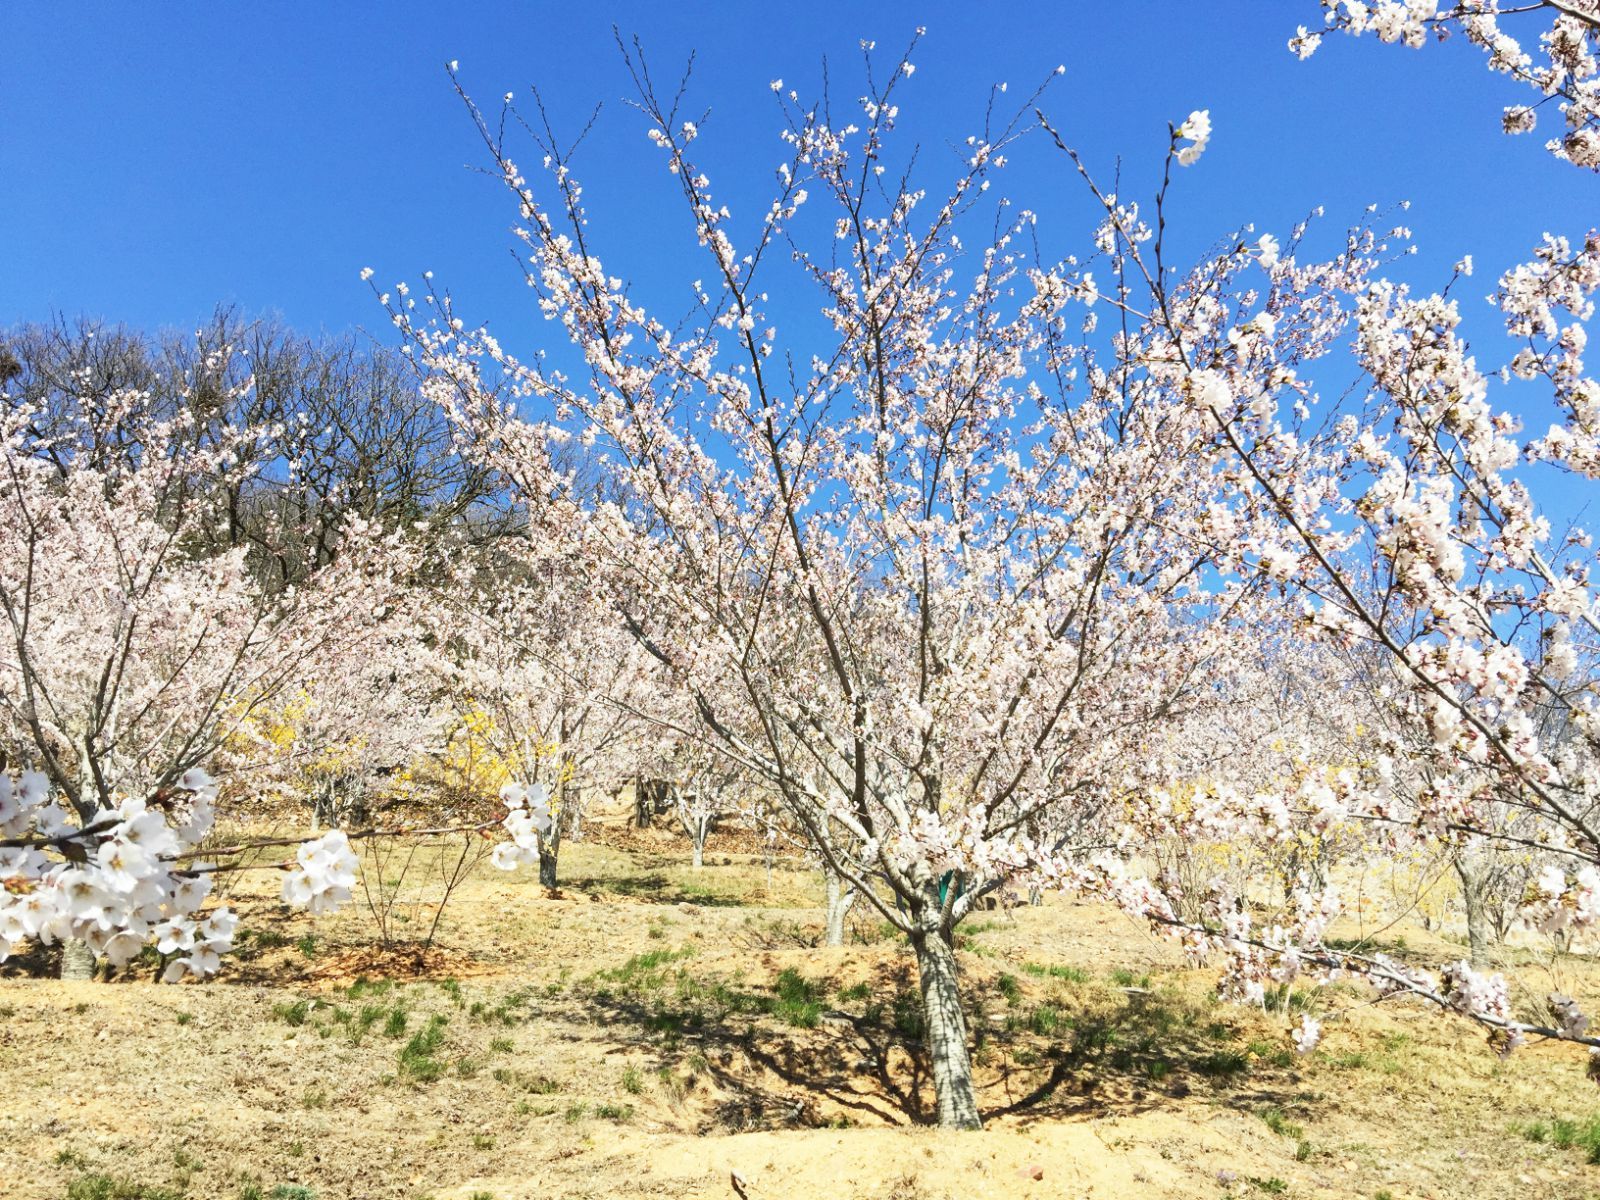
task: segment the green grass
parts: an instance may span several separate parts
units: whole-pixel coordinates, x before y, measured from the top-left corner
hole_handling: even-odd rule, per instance
[[[273,1005],[272,1014],[291,1026],[312,1028],[325,1039],[341,1031],[352,1044],[359,1045],[367,1034],[378,1028],[391,1039],[403,1036],[407,1028],[408,1014],[398,999],[392,1004],[370,1003],[355,1009],[314,999],[302,999],[293,1002]],[[359,983],[346,990],[346,996],[372,995],[374,991],[363,988]]]
[[[1287,1047],[1263,1040],[1253,1040],[1247,1046],[1248,1053],[1275,1067],[1284,1068],[1292,1067],[1295,1060],[1295,1053]]]
[[[621,966],[598,974],[598,978],[625,985],[645,981],[660,973],[661,969],[673,963],[693,956],[695,947],[686,945],[676,950],[663,948],[634,955]]]
[[[306,1022],[312,1006],[310,1001],[302,999],[289,1004],[274,1004],[272,1011],[274,1015],[288,1024],[295,1027],[303,1026]]]
[[[448,1023],[448,1017],[435,1015],[430,1018],[427,1026],[412,1036],[399,1053],[399,1066],[401,1074],[417,1082],[430,1082],[439,1078],[445,1071],[444,1065],[434,1056],[443,1044],[445,1027]]]
[[[1092,978],[1087,971],[1073,966],[1052,964],[1048,965],[1030,962],[1023,964],[1022,968],[1025,973],[1041,978],[1056,979],[1077,984],[1087,984]]]
[[[1263,1122],[1277,1135],[1296,1140],[1302,1138],[1304,1131],[1302,1126],[1294,1122],[1278,1106],[1269,1106],[1258,1113]]]
[[[786,1025],[813,1029],[820,1021],[827,989],[821,982],[808,979],[792,967],[779,973],[770,991],[754,989],[735,981],[699,978],[680,964],[695,953],[691,945],[674,950],[663,948],[636,955],[620,966],[594,974],[585,982],[601,1002],[624,1000],[643,1009],[644,1025],[673,1039],[687,1030],[722,1022],[732,1015],[769,1015]]]
[[[813,1028],[818,1024],[822,1010],[821,1000],[822,990],[821,986],[805,979],[793,968],[787,968],[779,975],[775,984],[776,999],[772,1007],[772,1014],[788,1025],[805,1028]]]
[[[68,1185],[66,1200],[183,1200],[183,1193],[174,1189],[143,1184],[98,1173],[82,1175]]]
[[[1211,1053],[1197,1060],[1194,1064],[1194,1068],[1199,1074],[1212,1078],[1225,1078],[1245,1072],[1248,1068],[1248,1059],[1242,1051],[1234,1050],[1219,1050]]]
[[[386,995],[395,988],[394,980],[386,979],[371,980],[363,976],[358,978],[345,989],[346,996],[352,1000],[370,996],[379,996]]]
[[[1559,1117],[1522,1126],[1520,1131],[1529,1141],[1542,1144],[1549,1144],[1561,1149],[1578,1149],[1584,1152],[1588,1163],[1600,1165],[1600,1113],[1580,1120]]]
[[[1051,1004],[1045,1004],[1037,1007],[1029,1014],[1027,1022],[1028,1028],[1035,1034],[1046,1037],[1054,1037],[1060,1033],[1067,1023],[1061,1011]]]

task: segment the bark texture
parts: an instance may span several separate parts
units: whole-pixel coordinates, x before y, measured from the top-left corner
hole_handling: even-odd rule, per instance
[[[67,939],[62,944],[62,954],[59,972],[59,978],[63,980],[89,980],[94,977],[96,962],[95,956],[88,943],[77,939]]]
[[[957,968],[953,948],[940,930],[919,930],[911,936],[917,959],[926,1030],[925,1037],[935,1086],[937,1123],[942,1128],[976,1130],[982,1127],[974,1089],[964,1015],[961,1009]]]

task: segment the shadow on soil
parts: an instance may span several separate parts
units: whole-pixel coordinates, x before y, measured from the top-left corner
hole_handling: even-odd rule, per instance
[[[611,1037],[651,1049],[665,1078],[685,1095],[699,1093],[702,1101],[681,1106],[696,1132],[931,1123],[934,1104],[919,997],[910,963],[885,965],[874,980],[840,988],[833,980],[803,976],[792,968],[762,982],[695,971],[692,947],[648,952],[572,985],[569,993]],[[1145,979],[1142,987],[1089,979],[1076,971],[1065,981],[1041,968],[1042,983],[1005,974],[986,982],[969,981],[966,1013],[983,1115],[1025,1121],[1125,1114],[1161,1107],[1204,1089],[1226,1104],[1243,1108],[1291,1103],[1295,1095],[1292,1054],[1264,1041],[1254,1040],[1211,1005]]]

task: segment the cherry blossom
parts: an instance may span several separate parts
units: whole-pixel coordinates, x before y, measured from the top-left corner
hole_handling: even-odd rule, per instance
[[[1288,47],[1302,59],[1311,57],[1327,34],[1374,35],[1382,42],[1417,48],[1458,34],[1484,54],[1489,71],[1504,75],[1540,94],[1534,103],[1505,107],[1501,125],[1509,135],[1533,131],[1540,108],[1554,100],[1565,128],[1545,144],[1554,156],[1585,168],[1600,169],[1600,64],[1597,60],[1597,44],[1600,40],[1600,6],[1592,0],[1458,0],[1322,0],[1326,30],[1313,31],[1301,24]],[[1537,36],[1537,50],[1524,30],[1536,29],[1540,13],[1550,22]]]
[[[350,900],[359,864],[344,831],[334,830],[317,839],[302,843],[296,853],[296,865],[283,880],[282,893],[285,902],[315,914],[333,911]]]

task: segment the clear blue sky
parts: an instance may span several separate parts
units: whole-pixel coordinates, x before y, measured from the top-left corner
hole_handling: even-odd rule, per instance
[[[1478,256],[1478,295],[1546,229],[1581,235],[1594,217],[1592,179],[1547,157],[1537,137],[1507,139],[1496,128],[1499,109],[1520,95],[1459,43],[1417,52],[1339,38],[1303,64],[1284,49],[1295,23],[1319,18],[1316,0],[1126,0],[1120,3],[750,4],[227,4],[17,5],[8,10],[0,85],[0,324],[82,312],[143,326],[190,325],[220,300],[283,316],[305,330],[388,329],[357,270],[371,264],[386,283],[434,269],[478,317],[531,329],[530,298],[506,255],[509,210],[495,185],[465,168],[480,152],[441,65],[458,58],[466,85],[487,101],[538,84],[564,125],[576,129],[596,100],[607,107],[579,164],[606,252],[650,245],[669,190],[637,116],[620,103],[629,87],[611,39],[612,22],[640,35],[664,75],[697,49],[696,106],[713,109],[702,141],[721,195],[749,215],[781,153],[768,81],[776,76],[810,94],[828,54],[841,97],[857,94],[858,38],[871,37],[891,55],[920,23],[929,28],[903,99],[908,131],[936,151],[976,129],[990,81],[1008,80],[1014,97],[1060,62],[1068,69],[1047,107],[1071,140],[1108,173],[1119,153],[1129,166],[1128,195],[1148,192],[1169,121],[1207,106],[1217,128],[1210,152],[1179,181],[1178,236],[1195,250],[1244,221],[1280,232],[1319,202],[1341,219],[1370,202],[1414,201],[1408,217],[1424,252],[1407,270],[1440,282],[1463,251]],[[1018,158],[1005,190],[1040,213],[1060,250],[1092,224],[1081,190],[1042,142]],[[638,277],[651,260],[606,254],[608,266]]]

